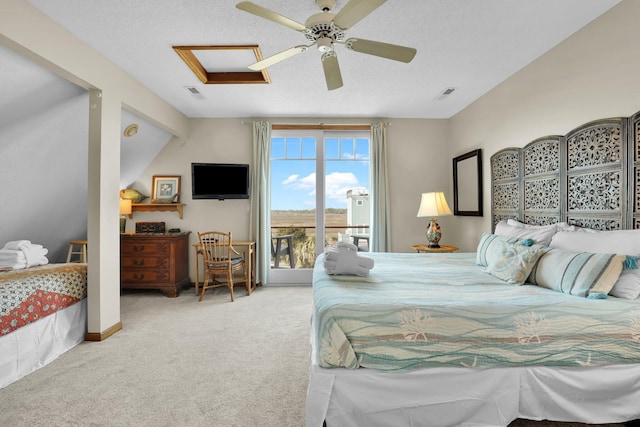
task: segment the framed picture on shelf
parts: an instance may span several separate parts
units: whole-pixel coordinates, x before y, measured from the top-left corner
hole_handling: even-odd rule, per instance
[[[174,176],[154,175],[152,183],[152,203],[179,203],[180,187],[180,176]]]

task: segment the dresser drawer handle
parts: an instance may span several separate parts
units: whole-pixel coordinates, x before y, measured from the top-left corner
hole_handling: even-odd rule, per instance
[[[139,274],[135,273],[134,272],[133,278],[136,280],[143,280],[144,278],[144,274],[137,275]]]
[[[144,266],[145,262],[143,258],[142,260],[133,260],[133,265],[140,266]]]
[[[138,246],[139,245],[134,245],[133,248],[134,251],[144,251],[145,246],[144,245]]]

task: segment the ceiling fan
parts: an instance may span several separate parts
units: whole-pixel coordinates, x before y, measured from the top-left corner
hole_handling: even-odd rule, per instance
[[[341,44],[354,51],[408,63],[413,59],[417,51],[413,48],[375,41],[356,38],[345,39],[345,32],[387,1],[385,0],[350,0],[335,14],[331,13],[336,4],[336,0],[315,0],[321,12],[310,16],[303,25],[291,19],[249,1],[242,1],[235,6],[239,9],[298,31],[304,34],[308,41],[313,42],[308,45],[299,45],[288,49],[250,65],[249,69],[257,71],[304,52],[315,45],[322,54],[321,58],[328,90],[332,90],[342,87],[343,83],[337,56],[334,48],[334,44]]]

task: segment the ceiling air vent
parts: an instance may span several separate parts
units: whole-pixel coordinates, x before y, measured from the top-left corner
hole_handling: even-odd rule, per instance
[[[435,97],[435,100],[442,100],[444,99],[453,93],[457,88],[453,87],[449,87],[449,88],[444,89],[439,95]]]
[[[205,99],[201,92],[195,87],[190,86],[186,86],[185,88],[194,98],[199,99]]]

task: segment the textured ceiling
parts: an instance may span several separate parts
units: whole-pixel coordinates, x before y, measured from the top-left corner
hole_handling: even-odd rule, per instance
[[[356,37],[415,47],[418,53],[412,63],[406,64],[348,50],[342,46],[336,47],[345,87],[327,92],[319,53],[315,48],[267,68],[272,84],[203,85],[171,48],[175,45],[243,45],[258,44],[264,58],[307,41],[301,33],[236,9],[237,0],[28,0],[35,6],[189,117],[361,117],[448,118],[619,2],[612,0],[390,0],[348,31],[346,37]],[[314,0],[252,0],[258,4],[304,24],[309,16],[319,12]],[[186,90],[186,86],[194,86],[203,94],[202,99],[196,99]],[[445,99],[437,99],[442,91],[451,87],[457,89]],[[337,0],[336,13],[347,0]]]

